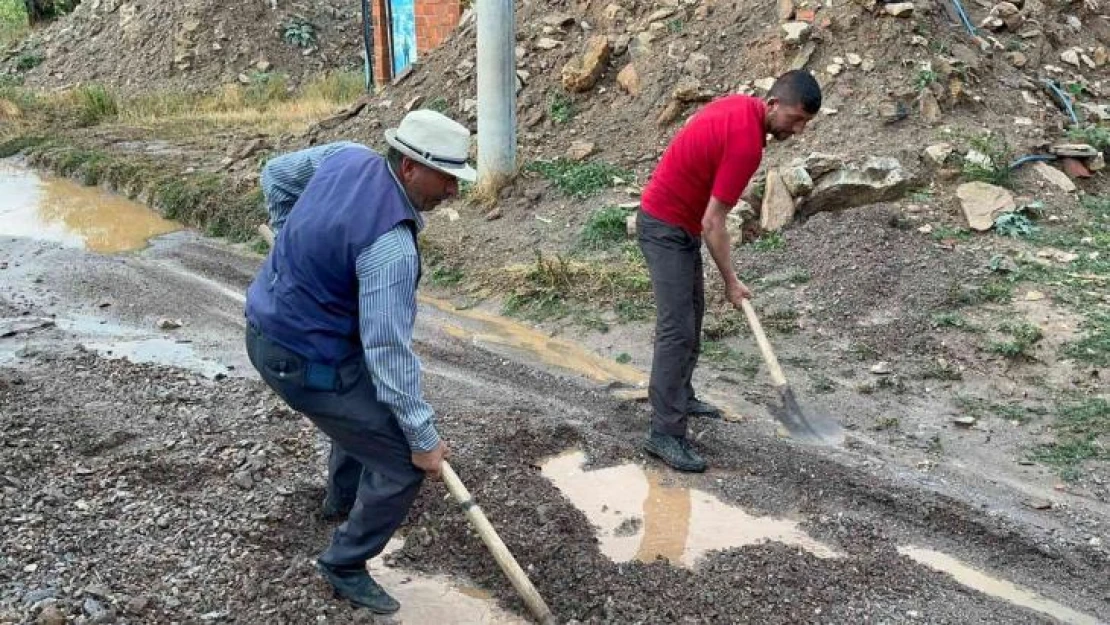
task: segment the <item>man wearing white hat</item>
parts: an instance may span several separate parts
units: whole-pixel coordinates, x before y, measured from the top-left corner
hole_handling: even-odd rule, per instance
[[[390,148],[385,157],[362,145],[349,142],[332,143],[280,156],[263,167],[261,182],[276,242],[247,293],[247,354],[264,381],[294,409],[304,414],[332,440],[325,517],[347,519],[333,534],[331,546],[320,557],[317,566],[339,595],[380,615],[396,612],[400,605],[367,574],[366,561],[379,554],[405,518],[425,476],[437,479],[448,450],[435,429],[433,411],[422,395],[420,361],[411,348],[420,266],[417,234],[424,226],[421,213],[458,194],[458,180],[473,181],[477,174],[467,163],[471,135],[465,127],[434,111],[420,110],[408,113],[399,126],[384,133]]]

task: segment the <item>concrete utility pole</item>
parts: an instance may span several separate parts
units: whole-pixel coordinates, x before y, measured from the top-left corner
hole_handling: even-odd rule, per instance
[[[516,173],[516,93],[514,0],[476,0],[477,40],[478,159],[479,185],[496,190]]]

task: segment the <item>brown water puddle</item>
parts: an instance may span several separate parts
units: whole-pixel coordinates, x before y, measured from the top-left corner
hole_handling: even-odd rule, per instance
[[[915,561],[928,567],[948,574],[961,584],[991,596],[999,598],[1015,605],[1039,612],[1069,625],[1098,625],[1104,622],[1092,616],[1081,613],[1044,597],[1030,590],[1004,580],[989,575],[971,567],[948,554],[914,546],[899,547],[899,552]]]
[[[710,493],[665,484],[663,475],[634,464],[622,465],[588,472],[583,470],[585,455],[578,450],[549,459],[542,465],[542,472],[574,505],[584,512],[597,530],[603,553],[618,563],[632,560],[649,561],[661,557],[691,569],[703,555],[710,551],[774,541],[796,546],[824,558],[840,556],[835,551],[805,534],[796,521],[751,515],[741,509],[724,503]]]
[[[116,253],[144,248],[151,237],[182,229],[179,223],[162,218],[146,207],[123,197],[107,193],[97,187],[87,187],[66,179],[40,175],[26,168],[0,162],[0,224],[0,234],[49,241],[102,253]]]
[[[391,618],[389,622],[404,625],[433,625],[457,623],[471,625],[525,625],[530,622],[498,607],[489,593],[479,588],[457,582],[445,576],[430,576],[408,572],[402,569],[386,567],[380,555],[368,564],[370,574],[402,604],[401,610]],[[404,542],[395,538],[389,544],[383,556],[400,549]]]

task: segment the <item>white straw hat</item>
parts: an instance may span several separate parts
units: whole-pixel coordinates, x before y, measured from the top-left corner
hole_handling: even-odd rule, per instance
[[[403,119],[398,128],[385,130],[385,139],[394,148],[415,161],[468,182],[474,182],[477,177],[476,171],[467,163],[470,144],[470,133],[468,129],[442,114],[431,110],[422,109],[410,112]]]

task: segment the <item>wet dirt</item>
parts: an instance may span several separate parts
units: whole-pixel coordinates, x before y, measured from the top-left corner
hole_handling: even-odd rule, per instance
[[[153,237],[181,229],[182,225],[161,217],[147,207],[122,197],[105,193],[96,187],[87,187],[70,180],[37,173],[13,164],[0,162],[0,197],[5,197],[0,206],[0,235],[24,237],[55,242],[100,253],[114,253],[141,249]]]
[[[714,469],[699,477],[670,474],[638,452],[649,416],[644,405],[615,398],[598,379],[520,352],[509,356],[450,329],[473,327],[474,321],[425,306],[415,345],[425,364],[425,388],[460,475],[562,622],[605,623],[825,622],[1040,623],[1050,617],[977,591],[898,552],[900,545],[926,545],[1095,618],[1110,618],[1107,550],[1086,540],[1104,521],[1064,505],[1039,513],[1015,504],[1015,494],[1000,486],[909,473],[874,457],[865,445],[823,451],[774,438],[755,422],[695,421],[690,435]],[[14,356],[0,367],[0,514],[11,529],[0,538],[0,618],[30,622],[50,603],[74,619],[104,609],[129,622],[212,621],[299,623],[315,621],[370,622],[370,617],[334,600],[311,566],[332,529],[316,516],[322,495],[324,451],[312,426],[278,402],[241,363],[241,294],[260,258],[180,232],[136,253],[109,257],[22,238],[0,240],[0,315],[60,321],[0,341]],[[457,591],[490,595],[504,610],[525,614],[513,590],[440,484],[426,485],[403,530],[405,544],[381,563],[414,580],[448,575]],[[604,505],[623,513],[610,532],[636,541],[622,563],[609,556],[588,514],[544,474],[543,464],[569,449],[581,450],[586,463],[567,470],[591,480]],[[228,367],[228,376],[208,376],[184,368],[110,359],[81,347],[88,343],[155,339],[189,342],[197,354]],[[605,471],[629,464],[646,468],[631,502],[627,483],[601,487]],[[169,313],[186,323],[180,330],[160,332],[154,322]],[[128,328],[127,336],[95,336],[95,326]],[[818,557],[801,537],[828,548],[837,557]],[[91,321],[66,328],[66,319]],[[402,578],[389,590],[406,591]]]

